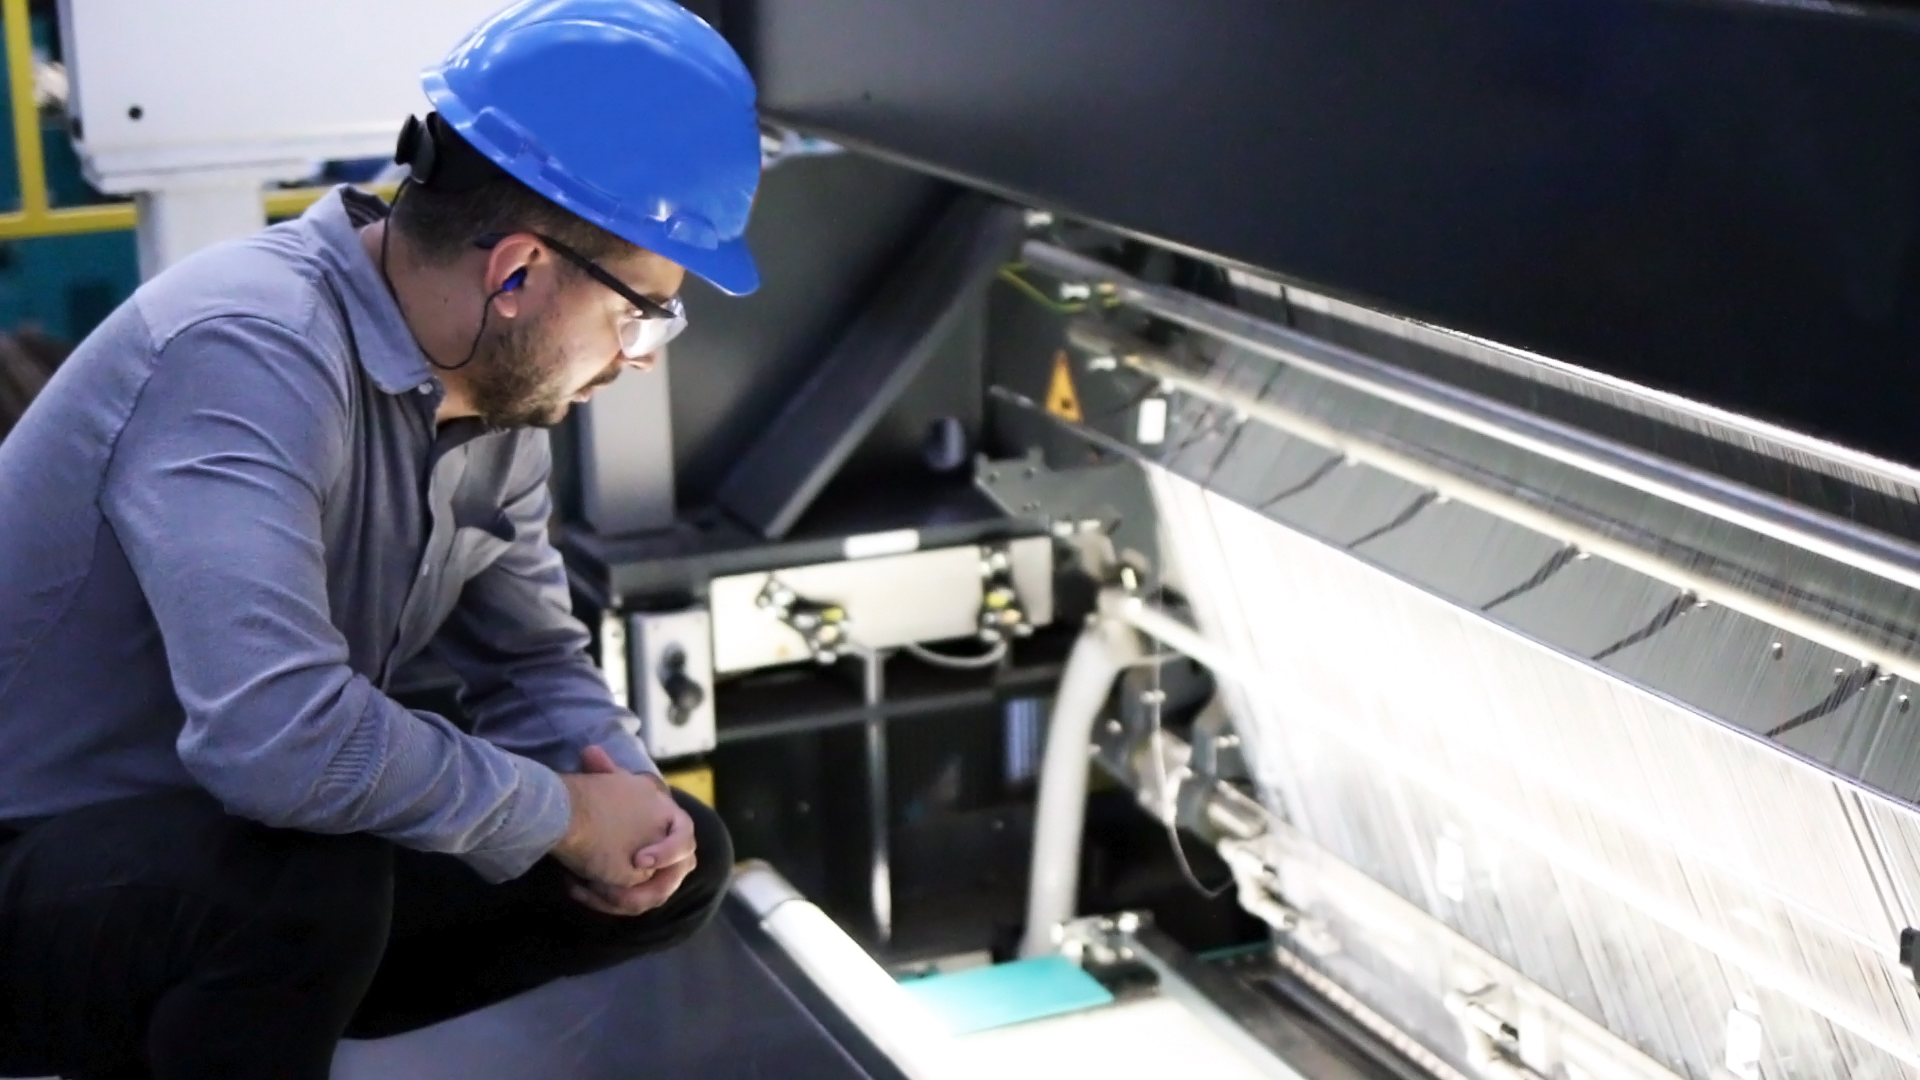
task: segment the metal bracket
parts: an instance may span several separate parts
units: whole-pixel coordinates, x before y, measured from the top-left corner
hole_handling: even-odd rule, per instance
[[[897,268],[760,438],[740,458],[719,489],[717,502],[768,539],[783,538],[930,358],[1015,249],[1021,220],[1016,209],[980,195],[961,196]]]

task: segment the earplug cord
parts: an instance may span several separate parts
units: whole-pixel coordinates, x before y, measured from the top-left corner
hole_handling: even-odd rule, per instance
[[[484,333],[494,300],[518,287],[523,280],[523,271],[516,271],[485,302],[481,319],[465,359],[454,365],[442,364],[422,346],[421,352],[432,366],[443,371],[459,370],[472,362]],[[388,219],[383,225],[380,249],[380,271],[387,286],[398,302],[398,295],[388,272],[389,241],[392,233],[392,209],[398,205],[412,182],[409,178],[402,180],[390,206]]]

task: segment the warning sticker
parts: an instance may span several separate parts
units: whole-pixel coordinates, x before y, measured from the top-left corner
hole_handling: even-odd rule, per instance
[[[1046,403],[1047,412],[1059,418],[1076,424],[1084,420],[1072,379],[1069,361],[1065,350],[1056,352]]]

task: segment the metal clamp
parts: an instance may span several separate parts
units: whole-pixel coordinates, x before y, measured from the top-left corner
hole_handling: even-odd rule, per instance
[[[1547,1080],[1545,1075],[1525,1064],[1520,1055],[1520,1033],[1518,1028],[1488,1006],[1487,1000],[1499,991],[1499,986],[1489,984],[1472,991],[1457,991],[1447,994],[1443,1000],[1444,1007],[1458,1021],[1467,1046],[1469,1063],[1482,1075],[1507,1080]]]
[[[1020,599],[1013,577],[1013,564],[1010,551],[1004,544],[983,548],[981,561],[982,597],[978,625],[978,638],[988,644],[998,644],[1010,638],[1023,638],[1033,635],[1034,627],[1030,614]]]
[[[817,663],[830,666],[849,650],[851,623],[845,608],[836,603],[815,601],[802,597],[774,577],[770,576],[756,599],[758,604],[800,635]]]

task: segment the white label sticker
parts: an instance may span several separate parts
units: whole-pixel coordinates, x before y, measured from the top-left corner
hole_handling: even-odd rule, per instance
[[[1228,268],[1228,275],[1230,283],[1239,288],[1267,296],[1278,298],[1284,294],[1284,288],[1278,283],[1235,268]]]
[[[1741,995],[1744,1000],[1739,1001],[1736,1008],[1729,1010],[1726,1023],[1726,1047],[1724,1064],[1726,1069],[1743,1080],[1759,1080],[1763,1038],[1760,1018],[1751,999]]]
[[[1435,877],[1436,888],[1447,899],[1458,902],[1464,899],[1466,881],[1466,862],[1464,848],[1458,840],[1450,836],[1443,835],[1436,840]]]
[[[918,549],[920,539],[916,529],[905,529],[850,537],[844,541],[843,551],[845,559],[852,560],[908,553]]]
[[[1166,433],[1168,410],[1166,398],[1155,396],[1142,400],[1138,408],[1137,427],[1137,441],[1143,445],[1158,445],[1164,441]]]

